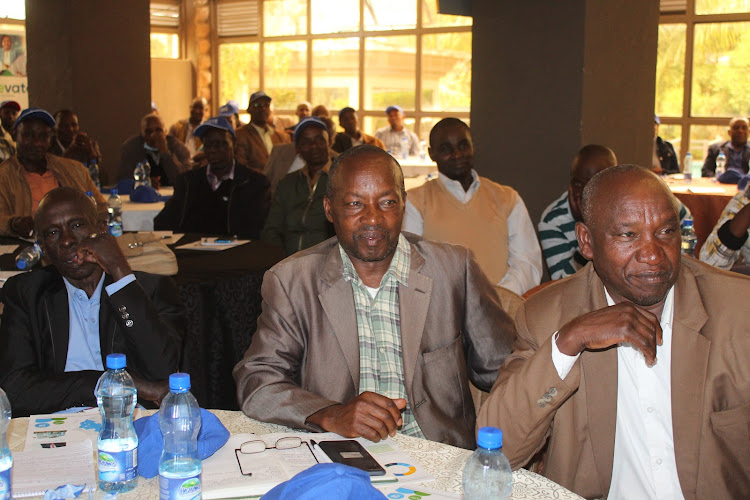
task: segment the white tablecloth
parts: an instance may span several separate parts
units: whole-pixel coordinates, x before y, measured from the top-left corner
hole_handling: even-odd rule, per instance
[[[124,231],[154,231],[153,220],[158,213],[163,209],[165,202],[147,203],[138,203],[130,201],[130,195],[122,195],[123,209],[122,215]],[[173,187],[164,187],[159,190],[159,194],[163,196],[173,196]]]
[[[398,434],[393,439],[401,449],[417,460],[437,480],[425,484],[428,488],[453,493],[461,493],[461,477],[464,465],[471,453],[470,451],[439,443]],[[576,499],[580,497],[544,477],[522,469],[513,473],[513,499]],[[265,434],[275,432],[289,431],[290,429],[279,425],[262,423],[249,418],[240,412],[234,411],[212,410],[232,434],[243,433]],[[138,487],[129,493],[118,495],[118,498],[151,500],[158,497],[158,478],[146,479],[140,477]],[[9,444],[12,451],[23,451],[29,418],[18,418],[11,421],[9,432]],[[102,493],[98,491],[94,498],[100,498]]]

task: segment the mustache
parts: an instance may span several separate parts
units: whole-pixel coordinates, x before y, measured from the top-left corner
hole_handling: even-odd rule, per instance
[[[364,233],[377,232],[385,236],[388,234],[387,230],[381,226],[375,225],[369,225],[361,228],[354,233],[354,237],[360,237]]]

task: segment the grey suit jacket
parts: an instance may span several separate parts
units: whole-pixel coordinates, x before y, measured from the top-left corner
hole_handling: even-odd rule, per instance
[[[565,379],[560,380],[551,358],[551,335],[569,320],[607,305],[602,283],[590,262],[583,270],[535,294],[520,308],[516,317],[518,336],[513,353],[502,367],[496,384],[480,412],[477,425],[497,425],[503,429],[503,448],[514,469],[523,466],[548,442],[543,475],[587,498],[601,498],[608,494],[612,476],[617,405],[618,361],[616,348],[583,352]],[[750,491],[750,333],[747,302],[750,291],[750,279],[738,274],[722,271],[690,258],[683,258],[675,289],[671,373],[673,435],[677,470],[682,492],[686,499],[721,498],[747,498]]]
[[[306,423],[308,417],[319,410],[334,404],[347,402],[359,394],[359,345],[352,285],[343,279],[341,258],[336,237],[287,258],[266,273],[262,286],[263,308],[251,345],[244,358],[234,369],[240,406],[246,414],[256,419],[311,430],[321,430]],[[411,244],[411,266],[407,287],[399,286],[400,315],[405,386],[408,400],[420,427],[428,439],[474,449],[475,412],[468,379],[483,390],[489,390],[497,375],[497,370],[509,353],[515,337],[514,324],[501,307],[493,288],[466,248],[423,240],[415,235],[404,233]]]

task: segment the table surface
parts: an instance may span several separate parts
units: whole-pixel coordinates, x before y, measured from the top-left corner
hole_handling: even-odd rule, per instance
[[[461,476],[464,465],[470,455],[471,451],[439,443],[398,434],[393,439],[398,446],[421,464],[436,480],[423,485],[429,488],[454,494],[462,492]],[[582,498],[544,477],[521,468],[513,473],[514,484],[511,499],[575,499]],[[269,433],[290,431],[290,429],[279,425],[263,423],[249,418],[239,411],[212,410],[232,434],[245,433],[265,434]],[[137,488],[131,492],[117,496],[128,499],[151,499],[158,498],[158,478],[146,479],[141,477]],[[28,418],[18,418],[11,421],[8,438],[11,451],[19,451],[24,449]],[[94,498],[101,498],[101,492],[97,491]],[[145,414],[154,413],[147,410]]]
[[[737,184],[724,184],[716,182],[711,178],[701,177],[687,182],[682,178],[674,176],[667,176],[665,179],[671,191],[676,194],[680,193],[709,196],[724,196],[730,198],[737,194]],[[716,192],[705,192],[708,187]]]
[[[123,206],[122,210],[123,228],[126,231],[153,231],[153,220],[164,207],[166,202],[162,201],[151,203],[140,203],[130,201],[130,194],[121,196]],[[163,196],[172,196],[174,191],[172,186],[159,188],[159,194]]]

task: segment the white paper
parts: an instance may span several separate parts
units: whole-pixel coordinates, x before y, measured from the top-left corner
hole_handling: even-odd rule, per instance
[[[53,489],[66,484],[82,485],[86,483],[88,489],[96,490],[96,484],[92,441],[84,440],[61,448],[38,449],[13,453],[13,496],[17,497],[41,495],[48,489]]]
[[[29,419],[25,450],[34,450],[61,447],[84,441],[96,442],[101,426],[101,416],[97,407],[82,412],[46,415],[32,415]]]
[[[220,251],[239,246],[250,242],[250,240],[237,240],[233,242],[228,244],[210,245],[203,244],[201,240],[197,240],[197,241],[176,247],[178,249],[202,250],[203,251]]]

